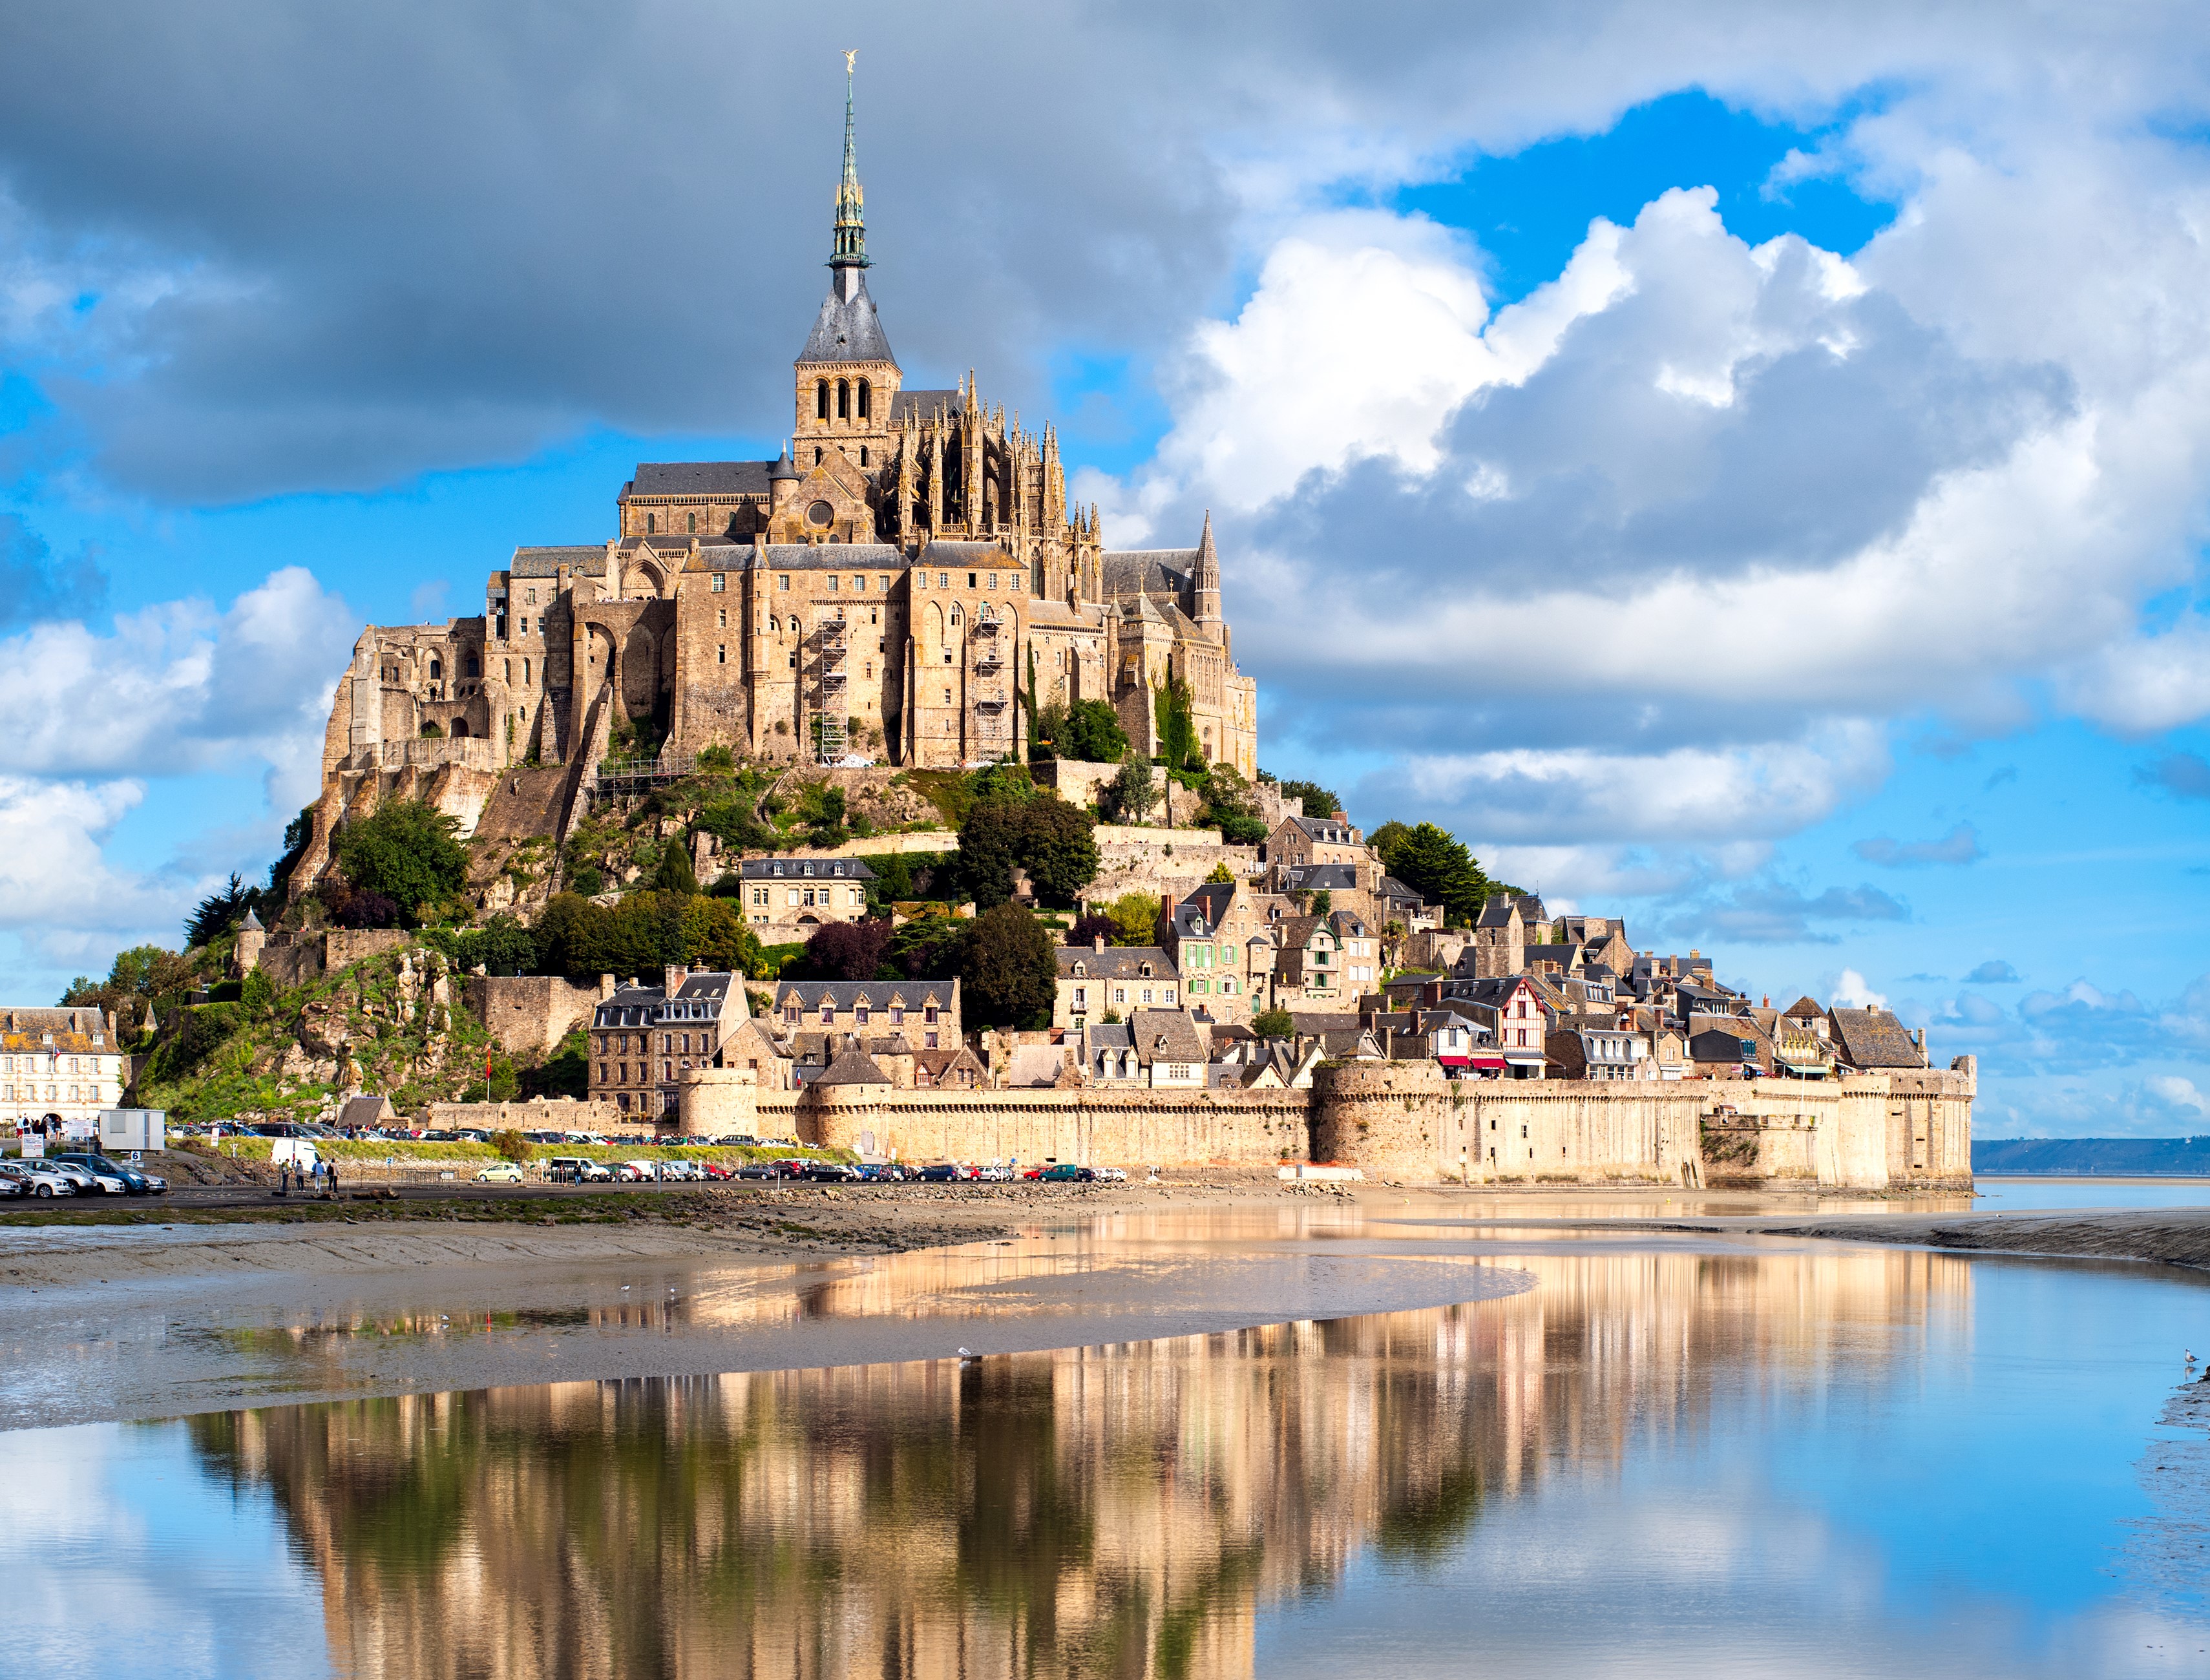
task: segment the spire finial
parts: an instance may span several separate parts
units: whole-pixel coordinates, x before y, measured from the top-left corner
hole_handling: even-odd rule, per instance
[[[845,50],[848,76],[847,106],[842,174],[837,196],[831,267],[838,268],[870,266],[865,252],[862,189],[860,184],[856,165],[854,84],[856,49]]]

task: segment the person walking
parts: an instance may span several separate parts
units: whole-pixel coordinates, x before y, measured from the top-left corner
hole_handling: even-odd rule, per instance
[[[288,1161],[281,1165],[279,1195],[289,1195],[291,1169]]]
[[[338,1170],[335,1161],[329,1163],[327,1169],[327,1190],[331,1199],[336,1200],[338,1193]]]

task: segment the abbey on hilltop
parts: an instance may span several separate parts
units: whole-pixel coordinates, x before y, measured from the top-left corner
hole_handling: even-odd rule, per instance
[[[848,80],[842,173],[836,196],[829,292],[794,365],[793,432],[777,460],[641,463],[616,498],[615,536],[586,544],[520,547],[487,581],[484,613],[434,625],[367,628],[332,706],[313,862],[355,797],[432,797],[471,826],[497,789],[564,807],[548,826],[561,829],[580,774],[619,764],[674,766],[716,745],[752,759],[951,767],[1020,753],[1030,704],[1108,700],[1139,752],[1157,750],[1155,696],[1172,681],[1187,685],[1197,738],[1207,758],[1256,774],[1255,684],[1235,668],[1209,518],[1192,548],[1108,551],[1096,510],[1071,507],[1055,432],[1030,432],[983,401],[971,373],[952,390],[909,390],[871,295]]]

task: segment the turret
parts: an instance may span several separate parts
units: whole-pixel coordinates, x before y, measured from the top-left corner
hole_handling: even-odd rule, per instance
[[[1228,629],[1221,611],[1219,571],[1216,547],[1207,509],[1193,573],[1193,619],[1199,625],[1212,629],[1223,647],[1227,644]]]

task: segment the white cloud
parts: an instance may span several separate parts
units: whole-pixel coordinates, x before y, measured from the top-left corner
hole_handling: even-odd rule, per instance
[[[1834,1005],[1839,1006],[1853,1008],[1885,1007],[1888,1002],[1886,994],[1874,991],[1862,974],[1851,968],[1844,968],[1831,986]]]
[[[171,921],[180,906],[182,888],[167,890],[109,866],[102,848],[117,825],[144,797],[144,788],[135,781],[48,783],[0,775],[0,928],[39,930],[127,930]]]
[[[100,773],[178,774],[232,761],[242,753],[297,759],[304,738],[311,737],[317,752],[329,698],[358,628],[350,612],[305,569],[287,566],[219,612],[204,601],[172,601],[117,616],[112,632],[102,635],[81,621],[46,622],[0,643],[0,713],[10,720],[9,769],[43,775]]]
[[[2171,1108],[2189,1109],[2199,1115],[2210,1115],[2210,1097],[2199,1089],[2190,1079],[2177,1076],[2157,1076],[2144,1082],[2147,1091]]]

